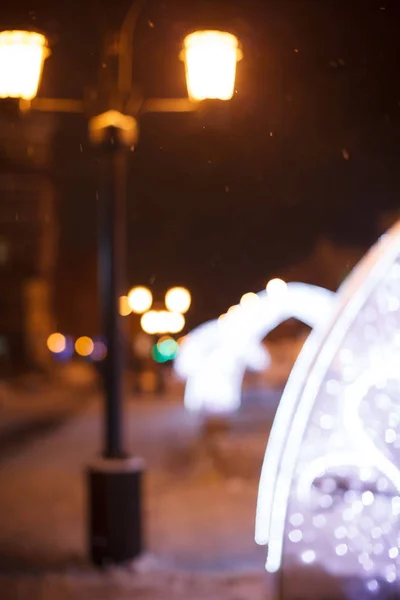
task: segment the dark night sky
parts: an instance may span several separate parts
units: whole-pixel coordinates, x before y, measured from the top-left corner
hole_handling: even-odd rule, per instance
[[[228,28],[240,37],[245,58],[239,63],[235,97],[229,105],[214,107],[195,115],[148,115],[142,120],[140,145],[130,158],[128,200],[128,283],[152,283],[161,290],[175,283],[187,285],[193,290],[199,316],[213,316],[239,298],[244,291],[260,289],[271,275],[308,253],[320,235],[328,235],[340,242],[368,245],[377,235],[378,212],[398,206],[400,180],[399,161],[400,137],[399,22],[400,4],[397,0],[210,0],[151,0],[137,30],[135,75],[147,96],[176,96],[185,94],[183,65],[177,58],[185,32],[200,26]],[[0,8],[1,26],[35,24],[53,37],[53,53],[46,65],[41,94],[79,97],[83,87],[96,81],[102,36],[106,28],[120,23],[129,3],[124,0],[67,3],[32,0],[12,15]],[[99,173],[94,154],[88,144],[84,119],[69,116],[61,119],[55,148],[54,173],[59,184],[61,231],[60,260],[63,265],[77,256],[94,256],[96,240],[96,193]]]

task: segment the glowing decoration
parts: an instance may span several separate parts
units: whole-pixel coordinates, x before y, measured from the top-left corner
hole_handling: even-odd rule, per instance
[[[44,61],[49,54],[46,38],[42,35],[38,33],[26,31],[4,31],[0,33],[0,98],[5,98],[9,97],[30,100],[36,96],[41,77]]]
[[[190,292],[186,289],[182,287],[174,287],[167,291],[165,298],[165,304],[168,310],[174,313],[179,313],[183,314],[187,312],[191,304],[191,297]]]
[[[142,286],[138,286],[131,289],[128,295],[127,300],[129,306],[132,312],[138,314],[142,314],[150,309],[153,301],[152,292],[147,288]]]
[[[81,336],[83,337],[78,338],[75,343],[75,350],[77,354],[83,357],[87,357],[91,355],[94,349],[94,344],[93,340],[89,337],[85,336]]]
[[[185,59],[187,84],[189,99],[197,101],[208,99],[228,100],[233,97],[236,73],[236,63],[242,57],[237,38],[232,34],[220,31],[197,31],[187,36],[184,41],[184,50],[181,56]]]
[[[262,342],[266,335],[279,324],[291,317],[299,319],[312,327],[321,321],[325,322],[333,310],[334,294],[322,288],[299,283],[284,284],[285,294],[261,292],[256,295],[257,300],[251,295],[248,300],[230,309],[225,315],[198,328],[186,336],[174,366],[179,376],[187,380],[185,391],[185,407],[190,410],[205,410],[213,412],[228,412],[236,410],[240,406],[242,381],[246,368],[257,371],[267,368],[270,363],[270,357]]]
[[[317,325],[308,338],[293,369],[280,403],[269,439],[260,482],[256,526],[256,542],[268,545],[267,569],[270,573],[279,571],[281,598],[290,600],[298,597],[299,589],[304,600],[321,597],[334,585],[334,598],[394,598],[400,595],[399,521],[400,491],[400,304],[400,225],[397,225],[379,241],[338,290],[336,313],[328,322]]]
[[[128,297],[124,295],[119,298],[119,312],[121,316],[127,316],[131,314],[132,310],[129,304]]]
[[[47,346],[50,352],[57,354],[59,354],[65,351],[67,344],[66,338],[63,334],[59,333],[53,333],[48,337],[47,342]]]

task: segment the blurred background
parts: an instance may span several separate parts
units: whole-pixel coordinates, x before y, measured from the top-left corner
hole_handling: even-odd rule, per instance
[[[184,332],[224,312],[247,291],[260,291],[272,276],[322,285],[334,291],[372,242],[396,219],[400,178],[397,167],[399,128],[399,81],[392,71],[399,43],[395,24],[399,9],[397,2],[351,1],[345,7],[329,0],[319,3],[309,0],[226,2],[155,0],[146,8],[135,39],[134,71],[145,96],[180,96],[185,94],[184,67],[177,59],[182,38],[191,29],[216,23],[237,33],[246,52],[238,68],[235,97],[222,111],[216,106],[192,115],[146,115],[141,122],[141,142],[130,157],[128,186],[126,288],[145,284],[160,303],[169,287],[183,284],[193,297]],[[96,264],[98,231],[98,157],[88,143],[85,120],[75,115],[56,116],[32,113],[22,121],[3,111],[0,117],[1,154],[0,247],[0,368],[3,375],[48,368],[53,362],[45,341],[55,331],[75,340],[84,335],[94,340],[100,335]],[[38,1],[0,9],[1,27],[30,26],[46,31],[52,47],[41,89],[41,95],[80,98],[83,90],[97,79],[102,37],[109,27],[119,24],[130,2],[88,2],[64,6]],[[130,314],[126,344],[131,348],[140,329],[139,319]],[[291,323],[275,333],[276,338],[294,336]]]

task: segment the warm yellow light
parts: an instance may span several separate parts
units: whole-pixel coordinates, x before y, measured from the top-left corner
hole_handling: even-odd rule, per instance
[[[166,317],[166,322],[168,326],[168,332],[176,334],[182,331],[185,325],[185,320],[184,316],[180,313],[169,312],[167,319]]]
[[[266,286],[266,290],[267,294],[271,297],[274,296],[275,298],[279,296],[283,296],[286,294],[287,290],[287,283],[281,279],[279,278],[274,278],[268,282]]]
[[[36,96],[41,77],[44,61],[49,54],[46,37],[41,34],[27,31],[4,31],[0,33],[0,97],[4,98],[10,97],[30,100]]]
[[[143,314],[141,318],[141,326],[144,331],[149,334],[156,334],[179,333],[185,327],[185,319],[182,314],[163,310],[159,311],[152,310]]]
[[[131,307],[130,306],[129,301],[127,296],[121,296],[119,299],[119,311],[121,316],[125,316],[129,315],[132,311]]]
[[[153,310],[146,312],[142,315],[141,320],[141,327],[145,333],[152,334],[159,333],[158,326],[159,328],[159,312]]]
[[[191,304],[191,297],[190,293],[186,288],[180,287],[174,287],[167,291],[165,298],[165,304],[169,311],[176,313],[186,313],[189,308]]]
[[[256,293],[252,292],[250,292],[243,295],[240,300],[240,305],[243,306],[247,306],[256,302],[260,300]]]
[[[60,333],[53,333],[48,337],[47,342],[47,346],[51,353],[59,353],[63,352],[66,348],[66,340],[65,336]]]
[[[152,293],[147,287],[138,286],[131,289],[128,295],[128,303],[132,312],[138,314],[142,314],[149,310],[152,304],[153,300]]]
[[[78,355],[85,357],[88,356],[93,352],[94,348],[94,344],[91,338],[86,336],[81,336],[83,337],[78,338],[75,343],[75,349]]]
[[[206,99],[213,99],[228,100],[232,98],[234,91],[237,61],[241,59],[241,53],[238,47],[238,39],[230,33],[219,31],[198,31],[187,36],[184,41],[183,57],[185,61],[188,94],[191,99],[198,101]]]

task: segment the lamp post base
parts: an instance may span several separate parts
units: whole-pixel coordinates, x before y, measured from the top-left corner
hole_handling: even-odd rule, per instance
[[[88,472],[89,548],[91,560],[97,566],[122,563],[131,560],[140,555],[143,549],[142,504],[142,476],[144,468],[143,462],[139,459],[125,458],[127,459],[101,459],[89,467]]]

